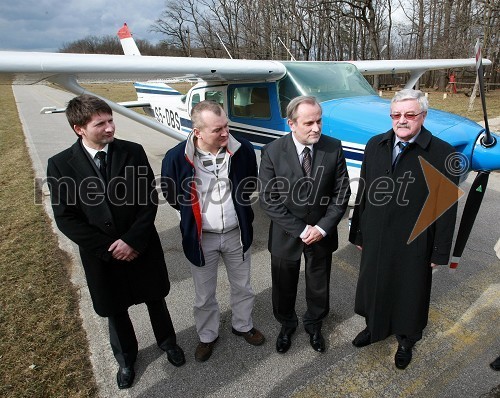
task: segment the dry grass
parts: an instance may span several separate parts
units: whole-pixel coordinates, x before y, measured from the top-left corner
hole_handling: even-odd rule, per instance
[[[475,121],[483,121],[483,113],[481,104],[481,100],[478,96],[474,100],[473,110],[468,112],[470,98],[463,93],[453,94],[454,95],[447,94],[447,98],[443,100],[443,93],[433,91],[429,93],[429,102],[431,107],[453,113],[466,117]],[[493,118],[500,117],[500,90],[491,90],[486,93],[485,98],[488,111],[488,118]]]
[[[78,309],[78,298],[69,278],[70,259],[59,249],[56,237],[43,207],[34,204],[34,175],[10,85],[0,85],[0,107],[2,111],[0,122],[0,203],[0,397],[95,397],[97,391],[91,368],[86,337],[82,327]]]

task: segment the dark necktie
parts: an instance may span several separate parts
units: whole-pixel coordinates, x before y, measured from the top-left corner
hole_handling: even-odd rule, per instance
[[[398,162],[401,155],[405,149],[409,144],[409,142],[398,141],[397,146],[399,147],[399,151],[396,156],[393,162],[392,167],[393,171],[396,166]]]
[[[99,151],[96,153],[96,157],[99,161],[99,170],[105,182],[106,182],[107,177],[106,172],[106,152],[104,151]]]
[[[309,147],[305,147],[303,151],[303,155],[302,166],[304,172],[307,177],[309,177],[311,173],[312,163],[310,149]]]

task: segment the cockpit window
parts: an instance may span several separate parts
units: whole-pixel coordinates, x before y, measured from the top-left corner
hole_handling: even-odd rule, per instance
[[[194,94],[193,95],[191,101],[191,107],[193,107],[201,101],[200,94],[198,93]]]
[[[309,95],[314,96],[321,102],[329,100],[359,96],[376,95],[376,93],[367,81],[353,64],[345,63],[317,62],[283,62],[287,69],[287,73],[285,77],[278,82],[278,91],[282,116],[286,118],[286,107],[292,98],[299,95]]]

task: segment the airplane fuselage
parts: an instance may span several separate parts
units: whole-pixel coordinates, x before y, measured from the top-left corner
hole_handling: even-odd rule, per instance
[[[313,95],[320,101],[323,111],[322,133],[341,139],[351,179],[355,180],[359,175],[365,144],[374,135],[391,129],[390,108],[390,101],[379,97],[353,64],[344,63],[300,62],[283,62],[287,69],[287,73],[285,77],[276,81],[246,82],[199,82],[184,95],[163,83],[135,83],[139,99],[151,103],[151,108],[145,110],[164,125],[187,137],[191,130],[190,111],[195,104],[203,100],[212,100],[221,104],[228,115],[230,131],[233,135],[247,138],[257,149],[289,132],[286,116],[286,107],[290,99],[298,95]],[[500,169],[500,153],[488,151],[488,156],[481,156],[481,165],[474,161],[472,154],[478,145],[477,141],[482,132],[482,127],[469,119],[430,108],[424,125],[433,133],[453,145],[461,155],[453,161],[462,163],[462,180],[471,169]]]

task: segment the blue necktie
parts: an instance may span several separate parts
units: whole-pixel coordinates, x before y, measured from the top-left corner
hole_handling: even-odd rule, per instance
[[[399,148],[399,151],[394,160],[392,166],[393,171],[398,162],[401,155],[405,149],[409,144],[409,142],[399,141],[397,144]]]

